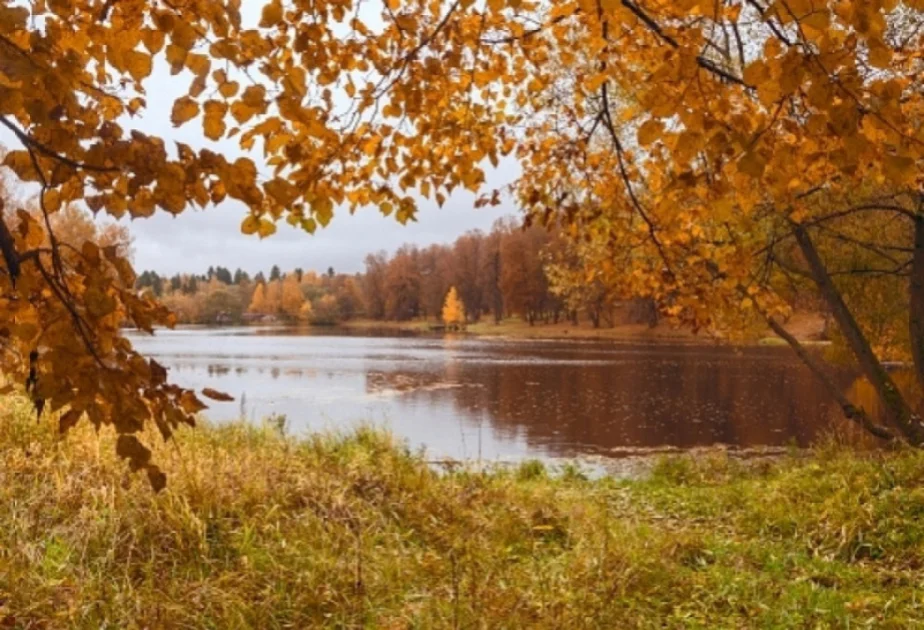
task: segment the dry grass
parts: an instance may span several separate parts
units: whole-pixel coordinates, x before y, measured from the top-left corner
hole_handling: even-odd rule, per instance
[[[315,436],[298,442],[271,429],[238,425],[185,432],[176,445],[159,448],[156,457],[170,475],[169,488],[158,496],[113,456],[112,437],[81,429],[61,441],[50,419],[37,423],[21,400],[0,398],[0,627],[39,628],[776,628],[914,627],[924,624],[920,595],[924,540],[924,455],[917,452],[862,456],[833,446],[813,456],[746,469],[718,454],[698,460],[664,459],[650,479],[637,481],[587,480],[575,469],[551,477],[539,463],[526,463],[516,471],[438,473],[383,434],[368,429],[345,437]]]

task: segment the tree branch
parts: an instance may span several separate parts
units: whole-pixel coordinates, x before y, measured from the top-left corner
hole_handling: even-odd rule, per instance
[[[34,149],[46,156],[79,170],[83,170],[101,172],[119,172],[121,169],[114,167],[105,167],[78,162],[59,153],[48,147],[30,136],[25,132],[11,122],[4,116],[0,116],[0,123],[12,131],[24,146]]]

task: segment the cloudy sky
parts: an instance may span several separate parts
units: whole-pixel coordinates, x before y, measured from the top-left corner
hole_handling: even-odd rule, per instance
[[[129,226],[134,237],[135,267],[139,270],[152,269],[164,274],[183,272],[203,272],[210,266],[219,265],[234,269],[239,267],[251,273],[269,269],[274,263],[285,269],[301,268],[323,270],[331,265],[336,271],[349,272],[361,271],[365,254],[383,250],[392,252],[406,242],[419,244],[444,243],[471,229],[488,230],[496,219],[515,212],[510,204],[493,209],[473,209],[473,195],[457,192],[441,209],[430,203],[421,209],[418,222],[402,226],[392,218],[386,218],[373,209],[359,210],[352,217],[346,210],[338,214],[327,228],[310,235],[281,222],[276,234],[264,240],[241,234],[240,225],[246,213],[240,204],[231,203],[201,211],[189,210],[175,218],[164,212],[154,217],[132,221]]]

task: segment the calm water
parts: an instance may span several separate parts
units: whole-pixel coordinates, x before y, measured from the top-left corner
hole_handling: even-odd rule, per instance
[[[285,414],[290,430],[347,429],[361,423],[383,425],[435,457],[507,459],[625,454],[641,448],[710,446],[718,443],[742,447],[806,445],[835,422],[831,402],[786,348],[748,348],[741,350],[708,346],[565,341],[507,341],[482,338],[305,334],[275,329],[234,328],[161,331],[154,337],[133,337],[137,347],[169,368],[173,382],[192,388],[210,387],[235,395],[235,403],[212,403],[207,415],[218,421],[246,417],[258,420],[272,414]]]

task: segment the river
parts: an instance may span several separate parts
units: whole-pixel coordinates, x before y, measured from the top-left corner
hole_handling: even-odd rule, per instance
[[[270,415],[285,416],[287,430],[296,433],[317,430],[348,430],[362,423],[384,427],[436,458],[515,460],[530,457],[620,456],[668,448],[684,449],[722,444],[739,448],[805,446],[838,423],[830,400],[788,349],[769,347],[734,348],[708,345],[637,344],[567,340],[558,341],[512,340],[458,336],[384,336],[263,328],[185,328],[149,336],[131,335],[137,349],[168,367],[172,381],[190,388],[210,387],[233,395],[236,402],[211,402],[206,415],[217,422],[246,418],[257,422]]]

